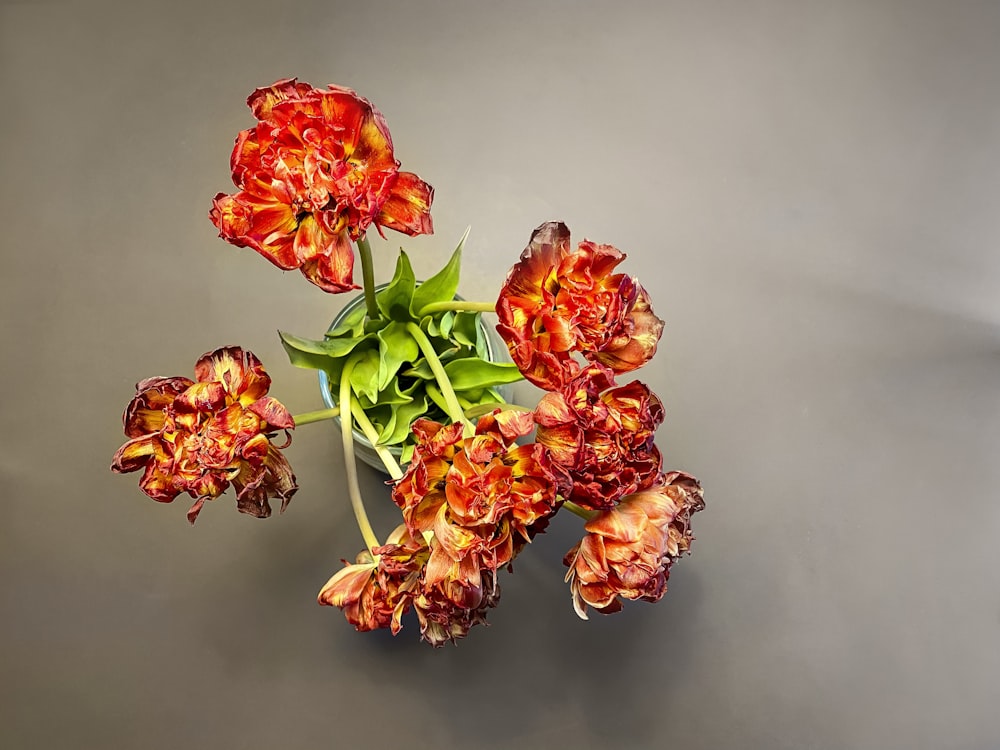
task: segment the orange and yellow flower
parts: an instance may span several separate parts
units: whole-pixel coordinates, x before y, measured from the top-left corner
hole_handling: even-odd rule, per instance
[[[116,474],[144,470],[138,486],[149,496],[160,502],[171,502],[184,491],[196,499],[187,516],[193,524],[205,501],[219,496],[232,484],[237,490],[237,509],[259,518],[271,515],[270,498],[280,498],[283,511],[297,488],[293,471],[279,448],[270,441],[276,431],[294,429],[294,420],[282,403],[267,395],[271,380],[256,356],[237,347],[226,347],[201,356],[195,367],[195,381],[182,377],[156,377],[141,381],[123,416],[125,434],[130,439],[115,454],[111,468]]]
[[[447,426],[422,418],[412,426],[417,442],[409,468],[393,489],[393,499],[402,510],[405,523],[414,536],[433,537],[426,575],[428,585],[449,583],[457,603],[462,603],[462,586],[469,590],[464,594],[478,598],[483,587],[481,576],[507,566],[558,507],[559,478],[552,468],[544,448],[537,444],[517,445],[516,438],[529,434],[534,427],[532,413],[498,410],[479,419],[474,436],[464,437],[461,423]]]
[[[232,178],[239,191],[232,195],[218,193],[209,216],[227,242],[254,249],[282,270],[300,269],[307,279],[328,292],[342,292],[357,288],[353,281],[354,254],[350,242],[362,238],[370,225],[392,229],[411,236],[433,232],[430,210],[434,190],[413,173],[399,171],[389,130],[380,112],[350,89],[332,85],[320,90],[291,78],[254,91],[246,101],[259,124],[238,134],[231,159]]]
[[[621,611],[623,599],[657,602],[666,592],[670,568],[679,556],[688,551],[694,538],[690,529],[690,515],[704,508],[703,493],[697,480],[689,474],[670,471],[661,484],[625,497],[615,508],[597,513],[585,524],[586,536],[566,555],[564,562],[569,568],[566,579],[570,586],[574,607],[580,617],[587,620],[587,605],[605,614]]]
[[[618,373],[634,370],[654,356],[664,323],[652,313],[648,294],[635,278],[612,272],[626,256],[611,245],[600,245],[586,240],[571,250],[569,229],[560,222],[548,222],[534,230],[528,246],[510,272],[498,298],[496,309],[500,321],[497,329],[508,345],[512,358],[527,380],[547,390],[556,390],[578,374],[579,366],[573,355],[578,351],[588,360],[603,364]]]
[[[535,440],[546,447],[553,462],[566,470],[572,480],[566,499],[589,509],[611,509],[621,497],[649,487],[661,479],[661,455],[654,442],[655,431],[662,422],[664,414],[661,402],[643,383],[637,381],[615,388],[611,371],[602,365],[590,365],[559,391],[544,394],[534,412],[538,427]]]
[[[427,581],[427,563],[435,542],[412,534],[402,523],[390,536],[385,545],[360,552],[354,564],[347,564],[326,583],[318,597],[319,603],[341,608],[347,619],[359,632],[387,628],[396,636],[402,627],[402,616],[412,609],[416,611],[420,625],[422,638],[436,647],[465,636],[473,625],[486,623],[486,612],[499,601],[499,593],[494,572],[483,571],[473,588],[468,581],[452,579],[435,583]]]

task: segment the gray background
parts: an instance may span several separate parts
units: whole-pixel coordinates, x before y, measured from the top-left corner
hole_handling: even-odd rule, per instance
[[[5,3],[0,9],[0,189],[3,513],[0,517],[0,745],[6,748],[220,748],[405,747],[984,748],[1000,746],[1000,568],[998,564],[1000,407],[1000,4],[995,2],[287,3],[248,0],[237,3]],[[315,85],[354,86],[385,112],[403,165],[436,186],[434,237],[375,239],[378,275],[385,280],[401,243],[424,275],[438,267],[471,223],[462,293],[489,300],[537,224],[562,218],[576,235],[622,247],[667,324],[659,356],[639,376],[664,398],[669,415],[658,436],[669,466],[692,471],[705,482],[708,510],[696,517],[694,554],[675,567],[666,599],[584,624],[572,612],[559,559],[581,533],[578,518],[564,516],[519,559],[491,622],[455,647],[432,651],[409,629],[398,638],[354,632],[337,611],[314,604],[319,585],[362,545],[346,501],[337,431],[327,423],[301,428],[288,452],[302,488],[285,515],[261,521],[236,514],[231,495],[208,506],[194,529],[184,521],[185,502],[157,505],[106,467],[123,437],[119,418],[138,378],[188,373],[201,353],[227,343],[257,351],[276,381],[272,392],[297,413],[321,406],[314,375],[288,366],[274,329],[316,336],[345,302],[218,239],[206,216],[213,194],[229,190],[228,157],[236,133],[253,121],[242,101],[253,88],[293,74]],[[380,477],[363,466],[362,478],[380,534],[396,523]]]

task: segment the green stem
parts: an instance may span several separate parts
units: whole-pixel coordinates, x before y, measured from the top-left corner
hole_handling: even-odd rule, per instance
[[[444,398],[447,406],[446,412],[453,422],[461,422],[465,424],[468,432],[472,429],[472,425],[465,418],[463,409],[459,403],[451,382],[430,341],[424,332],[413,322],[406,323],[406,329],[415,340],[429,365]]]
[[[384,446],[378,444],[379,436],[374,426],[361,406],[356,400],[352,400],[352,415],[382,461],[392,479],[397,480],[403,476],[403,472],[391,452]]]
[[[359,487],[354,448],[352,413],[350,407],[352,400],[350,380],[350,375],[360,355],[353,355],[344,366],[340,381],[339,404],[348,406],[345,414],[348,418],[343,420],[341,425],[348,489],[352,507],[359,529],[367,547],[372,551],[377,547],[381,546],[369,522]]]
[[[294,415],[293,418],[296,427],[308,424],[335,418],[340,415],[340,407],[334,407],[334,408],[318,410],[304,413],[300,415]]]
[[[447,414],[449,410],[448,405],[439,389],[432,383],[427,382],[425,386],[425,391],[427,395],[431,400],[436,405]]]
[[[476,419],[498,408],[504,411],[533,412],[534,409],[516,404],[500,403],[484,403],[482,404],[476,404],[471,406],[465,410],[466,417],[471,420]]]
[[[368,317],[373,320],[381,317],[376,301],[373,262],[371,248],[366,236],[357,239],[357,245],[362,266],[363,286]]]
[[[421,317],[432,313],[451,311],[488,312],[494,312],[496,308],[496,302],[476,302],[455,300],[427,303],[419,312],[417,317]]]
[[[566,509],[587,521],[591,520],[597,513],[597,511],[589,511],[570,501],[566,501],[563,505]]]

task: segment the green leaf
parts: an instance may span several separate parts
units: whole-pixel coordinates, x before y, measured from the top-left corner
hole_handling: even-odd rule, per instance
[[[480,313],[464,311],[456,314],[452,335],[456,342],[472,347],[476,346],[479,331]]]
[[[408,441],[403,444],[403,447],[401,453],[400,463],[404,465],[409,463],[414,452],[415,447],[414,442]]]
[[[413,400],[407,391],[412,391],[412,388],[404,390],[400,389],[400,385],[398,381],[394,379],[383,389],[379,390],[374,399],[369,398],[367,395],[360,398],[363,407],[367,408],[371,406],[384,405],[391,405],[407,403]]]
[[[388,423],[381,432],[379,442],[385,445],[393,445],[401,443],[409,436],[412,423],[427,412],[427,404],[425,395],[420,395],[417,399],[402,405],[393,410],[392,416]]]
[[[459,401],[465,409],[485,404],[501,404],[506,403],[502,397],[492,388],[477,388],[461,391],[457,391],[456,395]]]
[[[461,255],[468,232],[467,230],[446,265],[437,273],[422,283],[413,293],[411,305],[411,312],[415,318],[424,306],[433,302],[441,302],[453,300],[458,287],[461,261]]]
[[[377,303],[379,308],[386,317],[392,320],[406,322],[414,319],[410,312],[410,308],[414,293],[415,285],[415,276],[407,255],[401,249],[393,278],[389,284],[377,296]]]
[[[344,357],[358,347],[367,337],[344,338],[317,340],[302,338],[279,330],[279,336],[290,361],[294,366],[310,369],[330,370],[335,364],[334,360]]]
[[[379,355],[377,350],[373,348],[365,351],[356,363],[350,374],[350,383],[355,394],[366,397],[374,404],[378,399],[378,387]]]
[[[508,363],[504,364],[488,362],[474,357],[451,360],[444,367],[455,391],[468,390],[515,382],[523,378],[516,365]]]
[[[411,367],[401,372],[402,375],[427,380],[433,380],[434,376],[433,372],[429,364],[425,358],[421,357],[419,360],[415,361]]]
[[[397,377],[399,369],[403,363],[416,361],[420,356],[419,346],[410,334],[406,331],[405,324],[397,321],[391,321],[387,326],[378,332],[380,362],[377,385],[379,391],[384,390],[389,383]]]
[[[364,329],[366,310],[365,304],[361,303],[356,306],[335,328],[330,328],[325,335],[328,337],[337,337],[361,335]]]

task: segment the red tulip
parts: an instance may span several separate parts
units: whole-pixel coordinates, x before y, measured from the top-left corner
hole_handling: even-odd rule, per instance
[[[618,373],[634,370],[653,357],[664,323],[652,313],[647,293],[634,278],[612,271],[626,256],[611,245],[600,245],[584,240],[572,251],[569,230],[563,223],[549,222],[536,229],[518,262],[511,270],[498,298],[496,309],[500,321],[497,329],[508,345],[512,358],[526,379],[547,390],[556,390],[578,374],[579,366],[573,355],[578,351],[588,360],[602,363]]]
[[[552,462],[566,470],[573,483],[565,498],[589,509],[610,509],[624,496],[645,488],[661,480],[661,455],[654,442],[655,431],[664,419],[661,401],[642,383],[637,381],[611,389],[614,381],[609,370],[601,365],[592,365],[558,391],[544,395],[535,410],[537,426],[536,441],[547,448]]]
[[[252,248],[283,270],[299,269],[311,282],[331,293],[354,289],[352,240],[357,241],[373,223],[381,234],[383,226],[412,236],[433,232],[430,210],[434,190],[413,173],[399,172],[390,134],[382,114],[351,89],[331,85],[324,91],[289,78],[253,92],[247,101],[259,124],[239,134],[231,158],[232,178],[239,191],[232,195],[218,193],[209,216],[224,239],[237,246]]]

